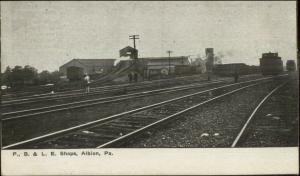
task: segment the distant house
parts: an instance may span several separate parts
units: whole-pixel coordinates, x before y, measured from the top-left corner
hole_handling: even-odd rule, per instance
[[[129,56],[130,56],[131,59],[136,59],[138,56],[138,50],[133,48],[129,46],[128,46],[120,50],[119,51],[120,57]]]
[[[79,71],[80,69],[83,73],[84,74],[86,73],[90,75],[104,73],[110,72],[113,68],[115,59],[72,59],[72,60],[63,65],[59,67],[59,71],[65,75],[67,75],[67,72],[68,68],[78,68]]]

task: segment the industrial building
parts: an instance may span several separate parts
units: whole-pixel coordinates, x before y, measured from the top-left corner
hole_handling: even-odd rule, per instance
[[[146,75],[148,76],[153,75],[162,74],[166,75],[175,73],[175,69],[177,66],[190,65],[190,63],[187,56],[179,56],[177,57],[157,57],[139,58],[140,63],[141,62],[144,63]]]
[[[178,71],[184,72],[185,67],[190,66],[190,63],[187,56],[178,56],[176,57],[148,57],[138,58],[135,63],[135,66],[130,66],[135,62],[132,60],[123,60],[118,63],[115,68],[117,70],[125,70],[128,72],[137,72],[141,75],[142,75],[146,78],[152,77],[161,76],[178,73]]]
[[[115,59],[72,59],[72,60],[68,62],[60,67],[59,68],[59,72],[63,73],[63,75],[67,75],[68,69],[71,68],[77,68],[83,72],[82,74],[84,74],[86,73],[90,75],[110,72],[113,68]]]
[[[114,62],[118,59],[74,59],[61,66],[59,70],[62,74],[67,76],[69,78],[74,77],[82,78],[84,74],[94,75],[98,77],[98,76],[105,75],[105,73],[118,74],[136,73],[143,77],[151,78],[150,77],[179,74],[183,74],[191,72],[191,68],[189,67],[195,67],[197,66],[192,66],[187,56],[167,57],[144,57],[138,58],[138,50],[129,46],[127,46],[120,50],[119,51],[120,57],[129,57],[129,59],[118,61],[120,62]],[[192,68],[196,73],[196,68]]]

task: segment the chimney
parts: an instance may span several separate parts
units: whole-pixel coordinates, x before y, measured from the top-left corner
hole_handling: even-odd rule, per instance
[[[207,60],[206,65],[207,72],[208,71],[212,71],[212,70],[214,63],[214,53],[213,48],[206,48],[205,51]]]

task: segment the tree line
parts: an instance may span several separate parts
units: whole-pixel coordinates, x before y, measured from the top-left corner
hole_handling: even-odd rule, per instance
[[[51,83],[56,83],[60,81],[60,76],[62,76],[61,72],[56,71],[52,72],[45,70],[39,73],[37,69],[29,65],[24,66],[24,67],[16,65],[14,68],[6,67],[6,70],[2,73],[1,74],[1,84],[4,85],[8,86],[12,88],[16,88],[21,87],[28,86],[43,85]]]

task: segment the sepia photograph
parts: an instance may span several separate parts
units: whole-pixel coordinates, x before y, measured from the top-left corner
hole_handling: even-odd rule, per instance
[[[297,16],[296,1],[98,1],[1,1],[1,121],[2,125],[1,156],[3,175],[42,174],[124,174],[239,174],[281,173],[298,174],[299,120],[299,80],[297,46]],[[155,165],[154,158],[165,164],[172,160],[184,158],[194,163],[190,171],[169,163],[173,171],[140,167],[129,172],[130,162],[125,158],[136,157],[135,163],[151,163]],[[92,164],[85,168],[66,166],[73,171],[53,170],[48,173],[43,173],[40,164],[52,163],[52,167],[62,167],[67,160],[80,162],[96,160],[108,168],[102,170]],[[249,167],[239,172],[224,163],[233,161],[237,163],[244,158],[243,153],[249,154],[249,162],[263,165],[262,159],[272,160],[276,164],[254,171]],[[208,172],[207,168],[197,173],[197,159],[202,158],[202,163],[211,163],[210,157],[223,160],[217,164],[225,171],[215,172]],[[117,172],[108,169],[112,158],[122,157],[119,161],[128,162],[124,168],[119,167]],[[25,164],[19,172],[13,169],[16,163]],[[232,152],[232,160],[224,160],[228,153]],[[156,156],[165,154],[170,157],[157,158]],[[287,157],[285,161],[275,157]],[[31,170],[29,164],[36,163]]]

